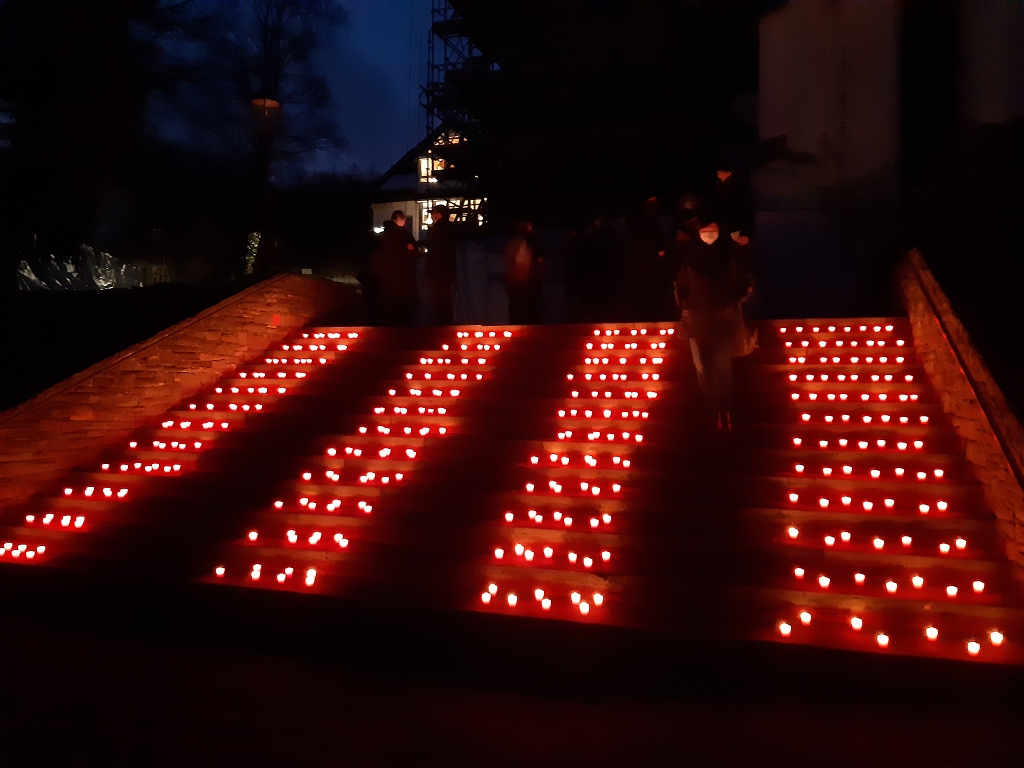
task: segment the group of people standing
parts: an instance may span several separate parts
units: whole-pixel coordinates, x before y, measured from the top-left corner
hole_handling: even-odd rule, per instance
[[[396,210],[385,224],[371,256],[366,273],[360,276],[367,302],[380,317],[372,318],[386,325],[409,326],[414,324],[419,303],[419,294],[417,281],[418,261],[421,250],[426,250],[424,276],[428,284],[435,315],[435,324],[448,325],[453,322],[452,289],[455,282],[457,235],[446,206],[438,205],[431,212],[432,221],[424,248],[413,236],[407,225],[408,219],[404,211]]]
[[[433,322],[437,325],[450,325],[454,320],[452,292],[456,276],[457,227],[445,205],[436,205],[431,212],[431,223],[423,240],[418,242],[408,227],[408,218],[402,210],[395,210],[379,235],[368,265],[360,276],[372,320],[386,325],[409,326],[414,324],[419,303],[417,279],[418,257],[425,252],[423,275],[427,284],[433,309]],[[530,221],[520,221],[504,249],[505,283],[508,299],[510,324],[532,324],[540,321],[543,309],[544,260],[539,240]]]
[[[640,322],[681,320],[686,329],[700,385],[720,430],[731,429],[732,360],[755,349],[757,337],[745,320],[743,306],[752,294],[750,217],[729,171],[718,171],[716,190],[710,202],[692,194],[682,198],[671,224],[666,224],[657,198],[647,198],[638,214],[626,220],[624,228],[616,229],[604,216],[595,216],[586,228],[572,234],[567,252],[566,284],[571,319],[577,322],[625,321]]]
[[[744,319],[743,306],[752,293],[750,226],[729,171],[718,171],[716,192],[709,204],[695,194],[682,197],[671,226],[666,226],[657,197],[645,200],[637,215],[627,219],[621,233],[605,215],[595,215],[585,227],[571,233],[564,256],[566,292],[571,320],[579,322],[633,321],[640,322],[681,320],[687,332],[699,381],[719,429],[731,429],[732,360],[756,347],[756,337]],[[378,321],[390,325],[414,325],[419,301],[417,266],[419,254],[425,250],[424,273],[437,325],[453,323],[452,291],[456,275],[457,227],[445,205],[437,205],[431,212],[432,221],[421,243],[410,232],[404,212],[395,211],[379,237],[364,280],[364,290],[379,309]],[[504,248],[504,278],[511,324],[539,323],[544,310],[543,285],[547,266],[542,244],[529,221],[519,221]]]

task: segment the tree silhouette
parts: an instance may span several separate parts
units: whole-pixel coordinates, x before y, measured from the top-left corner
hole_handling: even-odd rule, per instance
[[[318,53],[330,44],[331,31],[349,20],[346,12],[335,0],[235,0],[213,3],[196,0],[160,0],[153,9],[153,15],[143,33],[161,52],[160,74],[155,78],[157,96],[151,118],[166,135],[186,132],[190,140],[211,151],[228,153],[253,149],[255,141],[250,106],[253,99],[271,99],[281,104],[281,123],[274,146],[274,158],[291,159],[310,150],[344,146],[344,140],[331,114],[330,92],[325,79],[318,69]]]

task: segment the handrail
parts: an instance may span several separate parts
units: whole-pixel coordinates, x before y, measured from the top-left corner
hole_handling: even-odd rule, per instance
[[[24,412],[40,405],[53,397],[106,370],[164,340],[169,337],[246,298],[251,294],[260,290],[265,290],[268,286],[289,276],[287,273],[269,278],[233,295],[189,318],[159,332],[150,338],[129,347],[46,389],[24,402],[0,413],[0,425],[5,424]]]
[[[984,391],[978,386],[978,382],[965,358],[953,339],[943,315],[939,310],[930,288],[922,278],[921,272],[922,268],[931,274],[921,254],[915,249],[908,254],[907,263],[930,308],[949,347],[966,378],[967,383],[987,422],[1020,488],[1024,491],[1024,470],[1003,429],[1000,419],[996,418],[989,398],[982,395]],[[951,305],[935,278],[931,275],[933,281],[947,303]],[[1017,419],[1006,407],[1009,418]],[[996,383],[996,390],[1005,398]]]

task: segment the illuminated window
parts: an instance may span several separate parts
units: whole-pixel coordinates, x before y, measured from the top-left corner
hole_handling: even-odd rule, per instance
[[[448,167],[446,162],[442,157],[424,156],[418,158],[419,168],[419,181],[422,183],[437,183],[438,179],[433,174],[438,171],[443,171]]]
[[[466,142],[466,138],[461,135],[457,130],[449,129],[439,135],[433,144],[436,146],[457,145]]]
[[[486,220],[482,208],[487,198],[481,199],[447,198],[449,199],[429,199],[419,201],[421,212],[421,230],[427,230],[432,222],[431,217],[431,211],[437,205],[441,204],[446,205],[449,211],[449,219],[453,222],[475,222],[478,226],[482,226]]]

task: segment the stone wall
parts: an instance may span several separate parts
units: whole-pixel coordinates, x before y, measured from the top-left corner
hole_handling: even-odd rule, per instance
[[[127,437],[135,428],[218,379],[222,373],[246,361],[295,330],[342,305],[350,292],[336,283],[283,274],[260,283],[180,323],[81,372],[0,415],[0,511],[19,504],[74,467],[97,457],[104,447]]]
[[[1024,581],[1024,492],[1021,481],[1024,476],[1024,429],[1010,409],[1005,398],[938,283],[919,252],[913,250],[908,256],[900,271],[900,288],[910,319],[917,347],[925,368],[963,444],[976,475],[983,485],[986,498],[998,518],[998,527],[1018,580]]]

